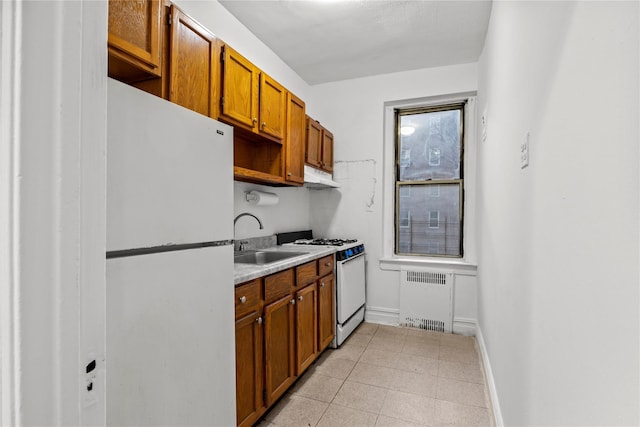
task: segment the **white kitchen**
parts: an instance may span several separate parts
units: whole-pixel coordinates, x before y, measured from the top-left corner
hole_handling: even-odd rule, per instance
[[[346,331],[341,343],[318,345],[301,373],[247,424],[278,425],[278,405],[301,391],[309,374],[336,379],[321,367],[337,352],[357,348],[355,343],[399,332],[406,347],[410,334],[425,334],[442,342],[470,342],[477,359],[486,400],[477,405],[487,416],[480,425],[639,425],[640,419],[640,9],[638,1],[486,2],[486,26],[474,60],[340,78],[326,75],[311,84],[233,14],[252,1],[175,0],[176,7],[286,88],[333,139],[332,168],[302,182],[268,182],[263,173],[249,174],[231,136],[241,134],[240,146],[260,150],[232,119],[219,123],[163,99],[108,77],[109,2],[103,1],[3,2],[0,68],[0,199],[0,417],[3,425],[236,425],[236,361],[234,355],[234,289],[237,307],[252,296],[239,295],[233,284],[266,283],[267,277],[289,271],[295,276],[305,266],[314,267],[309,279],[319,292],[324,278],[340,279],[340,263],[352,256],[361,260],[367,291],[355,325],[333,321],[335,341],[340,327]],[[464,140],[461,161],[460,189],[462,234],[456,257],[415,255],[399,250],[397,161],[398,112],[461,104]],[[196,169],[162,178],[134,175],[148,164],[143,147],[134,148],[137,140],[181,139],[188,130],[172,123],[173,108],[188,121],[200,121],[228,139],[226,153],[219,155],[211,188],[183,181],[201,181]],[[113,264],[150,255],[138,250],[205,241],[219,242],[207,248],[180,247],[161,256],[197,251],[224,252],[209,268],[212,286],[191,296],[178,286],[154,290],[154,283],[114,282]],[[445,335],[420,322],[433,313],[427,294],[408,292],[407,272],[437,273],[448,280]],[[161,193],[205,196],[199,212],[164,203],[152,207],[157,214],[134,212],[137,230],[111,229],[133,203]],[[415,419],[385,412],[385,397],[406,395],[380,384],[381,401],[358,425],[470,425],[462,419]],[[259,267],[233,262],[233,249],[248,251],[303,252],[303,256]],[[211,235],[199,240],[161,225],[177,214],[194,224],[212,218]],[[153,280],[184,284],[170,274],[196,276],[158,263]],[[311,425],[340,425],[327,409],[308,409]],[[159,225],[162,239],[129,244],[145,228]],[[323,2],[273,2],[273,6],[295,10],[296,4],[340,8],[339,1]],[[357,240],[342,246],[293,244],[313,238]],[[438,394],[437,383],[428,399],[436,417],[448,400]],[[179,168],[181,149],[159,159],[166,171]],[[410,2],[362,2],[346,2],[356,10],[389,3],[400,9]],[[271,236],[311,230],[313,235],[298,235],[274,248]],[[352,369],[325,404],[355,409],[337,401]],[[163,124],[166,130],[149,139],[143,123]],[[472,3],[455,2],[463,21]],[[451,10],[435,1],[424,1],[436,10]],[[260,291],[260,311],[266,306],[266,288]],[[391,52],[377,51],[370,56],[395,58]],[[313,183],[313,179],[330,180],[335,187]],[[206,166],[206,160],[192,153],[193,161]],[[118,131],[124,144],[112,145]],[[190,317],[190,309],[206,317]],[[134,248],[135,254],[117,251]]]

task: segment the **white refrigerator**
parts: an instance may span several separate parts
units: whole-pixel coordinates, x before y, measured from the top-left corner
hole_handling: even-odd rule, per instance
[[[107,389],[107,425],[235,426],[235,363],[233,257],[233,140],[231,127],[109,78],[108,89],[107,185],[107,320],[106,367]]]

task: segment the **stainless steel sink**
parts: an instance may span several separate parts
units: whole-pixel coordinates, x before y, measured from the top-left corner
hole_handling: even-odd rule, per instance
[[[234,255],[234,263],[256,264],[257,265],[267,264],[278,261],[299,256],[308,254],[308,252],[296,252],[274,251],[243,251],[245,252],[238,253]]]

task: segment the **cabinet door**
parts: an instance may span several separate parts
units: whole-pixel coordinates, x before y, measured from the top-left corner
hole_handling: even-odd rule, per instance
[[[284,87],[263,72],[260,73],[259,108],[259,119],[260,121],[259,132],[278,139],[283,139],[285,132],[287,104],[287,93]]]
[[[318,351],[317,342],[317,284],[315,283],[301,290],[296,293],[296,352],[297,356],[296,363],[296,372],[298,376],[314,361]]]
[[[282,395],[293,382],[295,377],[294,366],[294,308],[296,301],[290,294],[264,307],[265,349],[265,379],[266,405],[269,406]]]
[[[306,146],[306,163],[315,167],[321,167],[321,159],[322,137],[322,126],[315,120],[307,116]]]
[[[176,7],[171,6],[170,67],[169,100],[179,105],[210,117],[217,118],[218,112],[217,106],[218,78],[219,74],[217,53],[218,45],[216,37],[206,29]]]
[[[264,411],[263,392],[263,336],[262,319],[259,312],[255,311],[236,321],[235,328],[236,350],[236,410],[238,426],[251,426]]]
[[[223,51],[222,94],[221,115],[226,117],[244,126],[248,129],[254,131],[257,125],[258,119],[258,107],[259,73],[258,69],[249,61],[229,46],[225,44]]]
[[[302,184],[304,181],[304,165],[305,143],[306,118],[305,111],[305,103],[294,95],[288,92],[287,97],[287,122],[286,126],[287,132],[285,143],[286,157],[285,167],[286,173],[285,179],[290,182]]]
[[[333,171],[333,145],[334,141],[333,134],[327,130],[323,128],[322,147],[322,152],[321,165],[322,169],[330,173]]]
[[[334,296],[335,288],[335,283],[334,274],[327,275],[319,280],[318,296],[318,331],[319,351],[321,351],[329,345],[335,336],[335,329],[336,325],[335,318],[335,300]]]
[[[130,82],[161,75],[161,49],[160,2],[155,0],[133,0],[127,1],[109,0],[108,25],[109,75],[123,81]]]

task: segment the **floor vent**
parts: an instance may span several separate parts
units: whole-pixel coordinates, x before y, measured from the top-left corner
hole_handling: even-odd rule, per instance
[[[451,333],[452,329],[453,274],[440,272],[417,268],[401,268],[400,298],[400,325],[429,330]]]

